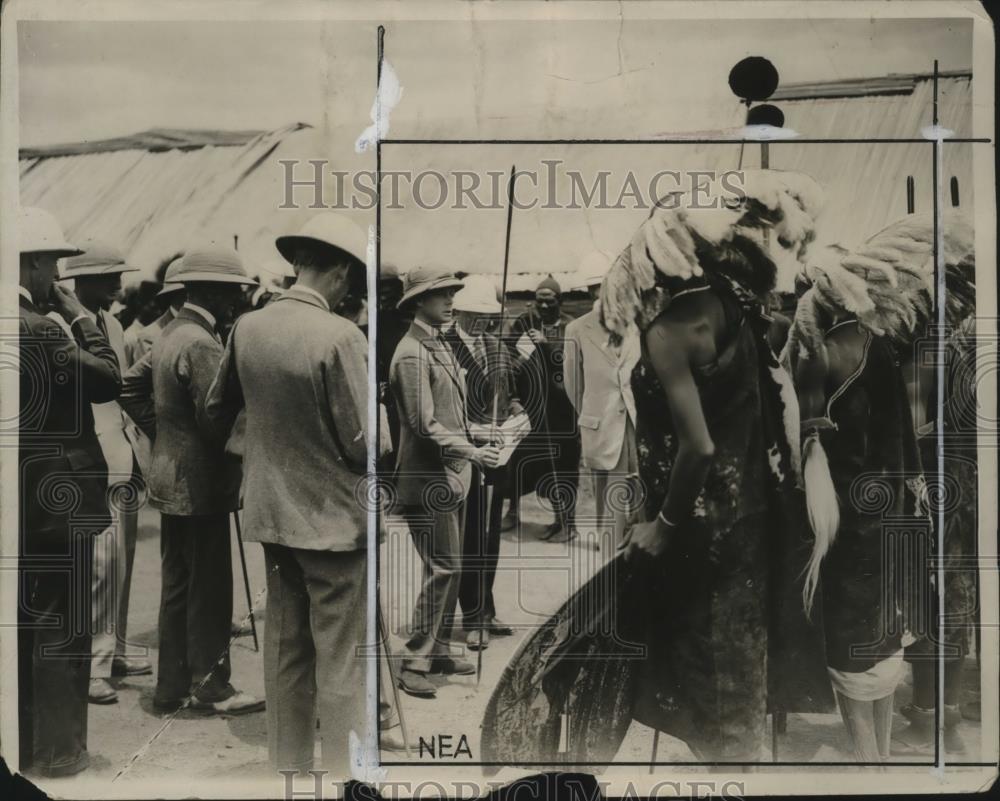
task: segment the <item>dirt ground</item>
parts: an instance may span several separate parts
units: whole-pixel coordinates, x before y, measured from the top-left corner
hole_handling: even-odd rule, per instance
[[[226,719],[185,711],[171,717],[152,710],[154,675],[112,680],[119,692],[119,702],[108,706],[90,705],[88,738],[93,767],[79,777],[55,780],[31,778],[54,797],[132,797],[154,785],[159,796],[193,796],[208,793],[211,779],[252,781],[256,790],[280,796],[283,785],[267,770],[267,746],[264,713]],[[451,748],[456,750],[464,734],[469,750],[447,761],[479,761],[479,723],[494,683],[528,631],[555,610],[614,550],[611,542],[601,543],[598,551],[587,522],[594,505],[585,486],[580,508],[581,540],[570,544],[550,544],[537,539],[551,517],[531,495],[523,500],[521,531],[504,533],[495,592],[499,617],[516,628],[514,637],[494,638],[483,655],[481,683],[470,677],[438,680],[438,697],[429,701],[403,695],[402,705],[413,750],[409,758],[403,753],[383,753],[383,760],[421,765],[421,770],[394,769],[428,779],[444,771],[426,751],[419,753],[419,739],[451,734]],[[156,664],[157,650],[156,620],[160,589],[158,517],[146,508],[141,515],[129,624],[130,639]],[[393,649],[399,651],[416,590],[420,564],[403,526],[391,525],[381,550],[383,606]],[[851,761],[845,734],[838,715],[789,715],[787,733],[779,737],[780,761]],[[255,651],[251,637],[236,638],[231,649],[233,685],[263,698],[262,654]],[[650,761],[653,731],[635,724],[616,758],[639,763]],[[246,558],[255,603],[263,603],[264,555],[258,544],[246,545]],[[660,762],[693,760],[692,754],[681,741],[661,735],[657,755]],[[964,722],[960,728],[967,747],[961,761],[979,761],[979,723]],[[234,538],[234,616],[246,615],[247,606]],[[471,780],[482,779],[482,768],[447,768],[447,774]],[[904,683],[897,694],[897,709],[907,701],[911,689]],[[495,779],[511,778],[529,771],[505,769]],[[475,654],[464,653],[464,643],[454,642],[454,651],[475,662]],[[894,729],[903,730],[907,722],[897,713]],[[605,775],[613,776],[631,769],[610,768]],[[764,760],[771,760],[769,735]],[[899,755],[900,760],[913,761],[914,755]]]

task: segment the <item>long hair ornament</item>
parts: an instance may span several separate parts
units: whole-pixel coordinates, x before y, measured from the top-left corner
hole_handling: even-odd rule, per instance
[[[860,324],[877,336],[885,336],[898,345],[909,346],[925,332],[932,313],[934,297],[934,219],[929,215],[911,215],[886,226],[853,252],[833,244],[810,261],[805,273],[813,286],[800,298],[781,360],[797,379],[809,372],[807,365],[827,363],[825,332],[835,317],[853,313]],[[816,430],[808,431],[803,443],[803,473],[809,517],[814,534],[813,552],[806,571],[802,598],[807,612],[811,609],[823,559],[835,540],[839,521],[839,507],[826,455]],[[946,287],[946,320],[955,328],[973,309],[975,300],[973,227],[961,213],[949,212],[941,220]],[[801,395],[813,394],[823,388],[800,385],[796,387]]]

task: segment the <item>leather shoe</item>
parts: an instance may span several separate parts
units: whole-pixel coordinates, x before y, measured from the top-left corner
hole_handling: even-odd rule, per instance
[[[88,692],[88,699],[90,703],[104,705],[115,703],[119,700],[116,692],[104,678],[95,678],[90,680]]]
[[[152,674],[153,670],[151,662],[145,659],[137,657],[114,657],[112,664],[112,676],[119,677],[143,675]]]
[[[213,714],[234,716],[263,711],[266,705],[265,701],[243,692],[239,691],[227,699],[215,702],[205,701],[192,697],[190,708]]]
[[[513,628],[494,617],[489,621],[488,628],[489,633],[498,636],[512,636],[514,632]]]
[[[484,651],[489,645],[489,640],[490,630],[486,628],[481,629],[473,629],[468,631],[466,637],[466,646],[473,651],[478,651],[481,647]]]
[[[475,674],[476,668],[472,663],[450,657],[441,657],[433,659],[432,663],[431,674],[455,675],[470,675]]]
[[[400,673],[398,679],[398,687],[411,696],[423,698],[432,698],[436,696],[436,688],[423,674],[410,670],[403,669]]]

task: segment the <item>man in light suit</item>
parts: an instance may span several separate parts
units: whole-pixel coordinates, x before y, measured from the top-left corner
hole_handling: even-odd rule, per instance
[[[274,770],[311,770],[318,708],[322,742],[322,768],[341,778],[349,775],[350,732],[365,741],[364,649],[366,638],[367,516],[358,489],[367,471],[367,341],[358,326],[330,311],[351,290],[365,287],[367,237],[359,227],[344,216],[327,212],[312,218],[298,235],[278,237],[277,247],[296,267],[297,283],[261,309],[242,315],[232,329],[221,365],[207,401],[206,414],[225,437],[241,409],[246,408],[243,499],[245,539],[264,544],[268,597],[264,652],[269,758]]]
[[[229,247],[213,246],[189,250],[175,279],[186,286],[187,301],[154,344],[150,353],[156,430],[147,485],[150,504],[161,512],[161,557],[162,585],[159,619],[159,657],[154,709],[174,711],[189,700],[192,707],[214,713],[235,715],[262,710],[265,702],[235,689],[230,683],[229,644],[233,596],[230,529],[230,514],[237,509],[241,475],[238,459],[228,454],[205,415],[205,400],[224,352],[217,328],[241,297],[241,286],[255,284],[247,276],[238,253]]]
[[[87,727],[91,642],[89,623],[92,539],[113,522],[107,496],[108,468],[94,428],[92,404],[113,401],[121,389],[118,362],[104,335],[71,292],[55,284],[58,258],[77,255],[82,251],[66,242],[58,223],[43,209],[22,208],[19,215],[19,330],[20,384],[18,434],[19,519],[17,632],[20,769],[48,776],[68,776],[88,768]],[[45,313],[51,308],[60,315],[70,329],[71,336]],[[5,757],[15,752],[5,741]]]
[[[631,385],[631,373],[640,356],[639,336],[634,332],[619,345],[610,344],[608,331],[601,325],[598,305],[601,284],[610,264],[602,254],[594,253],[581,266],[581,286],[586,287],[594,303],[594,308],[567,326],[564,376],[567,393],[577,412],[581,441],[583,466],[592,470],[598,531],[606,531],[609,517],[613,520],[615,543],[619,542],[624,533],[629,511],[628,500],[635,497],[637,466],[634,430],[635,408]],[[611,498],[619,498],[613,503],[612,515],[608,514],[609,484],[612,488]]]
[[[109,487],[116,498],[115,521],[95,539],[92,584],[93,655],[89,693],[90,703],[107,704],[117,702],[117,692],[107,681],[112,676],[143,675],[153,672],[150,662],[139,654],[126,654],[127,621],[131,578],[136,546],[139,507],[142,491],[134,450],[149,446],[140,441],[146,438],[127,417],[116,400],[92,405],[96,433],[109,469]],[[73,280],[76,294],[90,318],[107,338],[117,357],[119,371],[123,373],[127,367],[123,331],[119,322],[108,310],[121,291],[122,274],[137,270],[128,266],[121,252],[111,245],[94,241],[83,244],[84,253],[64,260],[61,280]]]
[[[460,572],[465,499],[471,484],[471,461],[489,469],[498,465],[500,450],[490,445],[478,447],[471,442],[466,417],[466,387],[450,348],[441,336],[441,326],[451,322],[454,293],[464,284],[449,271],[433,267],[417,267],[406,274],[398,309],[412,309],[415,319],[397,347],[390,366],[390,385],[400,416],[400,436],[395,477],[397,500],[424,565],[424,582],[415,606],[412,625],[399,679],[401,689],[417,697],[432,697],[437,693],[427,674],[466,675],[476,672],[473,664],[450,657],[448,641],[456,607]]]

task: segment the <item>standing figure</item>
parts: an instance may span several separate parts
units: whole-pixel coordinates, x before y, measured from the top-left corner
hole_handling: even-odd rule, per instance
[[[552,507],[555,519],[546,529],[541,538],[554,542],[568,542],[576,537],[575,512],[578,489],[580,453],[580,438],[575,410],[567,394],[564,382],[566,328],[573,318],[561,311],[561,287],[549,275],[536,287],[534,306],[513,322],[510,335],[518,373],[518,392],[531,421],[531,432],[520,444],[510,466],[510,506],[504,528],[512,528],[518,524],[520,496],[535,491]]]
[[[206,416],[205,401],[223,354],[217,323],[228,316],[241,295],[241,287],[250,284],[236,250],[214,246],[187,251],[175,280],[186,286],[187,300],[175,318],[154,342],[150,354],[156,432],[147,482],[150,504],[161,512],[160,534],[162,583],[158,626],[159,654],[154,709],[171,712],[189,701],[192,707],[219,714],[239,714],[263,709],[264,702],[234,688],[230,682],[229,644],[233,598],[230,516],[237,508],[241,475],[238,460],[228,454]]]
[[[489,430],[523,413],[516,391],[511,357],[508,350],[488,328],[501,311],[491,279],[481,276],[468,276],[464,287],[454,297],[455,323],[445,330],[444,338],[451,348],[460,370],[464,372],[466,387],[466,410],[469,422]],[[471,485],[466,501],[461,573],[458,598],[462,612],[467,646],[474,650],[488,647],[490,635],[505,636],[513,634],[512,628],[497,619],[493,588],[499,558],[502,508],[507,489],[507,465],[486,471],[473,463]],[[474,437],[476,444],[489,444],[489,437]]]
[[[632,373],[639,472],[644,494],[641,522],[627,531],[625,552],[612,558],[524,643],[499,682],[484,717],[481,750],[485,761],[531,760],[605,764],[613,759],[633,720],[683,740],[699,760],[753,762],[761,759],[767,711],[825,711],[831,700],[819,627],[806,620],[798,583],[808,556],[807,523],[798,470],[798,409],[791,382],[770,349],[764,301],[777,282],[777,265],[771,247],[787,248],[794,259],[811,240],[821,190],[808,176],[791,173],[746,171],[743,202],[706,210],[703,199],[685,195],[657,204],[610,270],[601,287],[601,321],[617,343],[635,326],[640,330],[641,356]]]
[[[944,511],[943,551],[938,549],[938,509],[931,508],[932,535],[925,555],[941,554],[944,574],[944,626],[939,625],[937,559],[928,558],[922,590],[926,593],[926,629],[910,632],[919,639],[905,649],[904,658],[912,666],[913,699],[899,711],[911,724],[900,733],[894,746],[926,754],[933,753],[937,740],[938,676],[943,671],[943,708],[944,748],[951,753],[965,749],[959,731],[963,667],[975,626],[978,483],[976,440],[975,340],[974,336],[975,286],[974,232],[971,223],[956,212],[948,212],[939,220],[944,264],[946,330],[941,331],[932,310],[935,236],[934,218],[931,214],[911,215],[890,225],[869,240],[862,252],[870,261],[895,261],[926,274],[927,282],[914,284],[922,299],[912,335],[900,340],[897,352],[907,390],[923,473],[930,488],[929,498],[948,499]],[[944,407],[937,415],[939,372],[943,347]],[[944,443],[944,474],[939,471],[938,453],[940,433]]]
[[[580,429],[583,466],[592,471],[598,532],[608,531],[609,517],[613,523],[614,541],[618,544],[624,535],[631,500],[639,497],[636,486],[637,460],[635,445],[635,405],[631,385],[631,375],[639,356],[640,349],[637,330],[631,328],[617,345],[611,341],[608,332],[600,322],[600,287],[609,266],[603,254],[596,253],[582,265],[581,285],[586,288],[594,304],[592,310],[570,323],[566,328],[565,383],[567,393],[576,410]],[[613,513],[608,513],[609,481],[611,490]]]
[[[367,238],[358,226],[339,214],[323,213],[311,219],[297,235],[278,237],[277,247],[296,268],[297,282],[263,308],[241,316],[232,329],[219,371],[206,402],[206,417],[226,436],[240,411],[245,408],[243,505],[245,539],[264,544],[268,596],[264,654],[269,759],[273,770],[311,770],[318,713],[322,739],[322,768],[349,777],[351,732],[364,742],[364,650],[366,641],[367,511],[358,501],[367,466],[367,342],[357,325],[331,312],[352,287],[364,287]]]
[[[472,484],[470,461],[488,469],[497,466],[500,451],[491,445],[476,446],[471,440],[466,417],[466,386],[449,346],[442,338],[441,327],[452,320],[453,296],[463,283],[443,268],[418,267],[407,272],[398,308],[412,310],[415,318],[392,358],[389,383],[400,415],[400,436],[395,477],[396,497],[416,549],[424,564],[424,580],[414,610],[412,624],[398,685],[411,696],[432,697],[437,693],[427,674],[466,675],[476,672],[472,664],[450,656],[449,642],[459,588],[465,500]]]
[[[816,542],[805,585],[806,606],[822,605],[829,675],[858,762],[879,763],[889,759],[894,693],[904,673],[903,648],[927,628],[927,569],[931,531],[926,489],[900,357],[924,328],[931,308],[930,275],[917,258],[908,257],[913,242],[890,257],[887,250],[899,244],[898,231],[886,230],[852,253],[836,246],[817,256],[806,269],[813,287],[800,298],[785,352],[794,376],[801,407],[806,490]],[[928,242],[924,257],[933,257]]]
[[[57,221],[43,209],[23,208],[18,216],[20,407],[18,428],[19,520],[18,565],[18,685],[20,768],[48,776],[65,776],[80,772],[90,765],[87,747],[88,690],[91,662],[91,574],[92,540],[114,522],[108,499],[108,467],[95,430],[92,404],[110,403],[119,395],[120,377],[117,356],[92,318],[71,292],[55,284],[58,258],[80,255],[81,250],[66,242]],[[52,308],[70,328],[71,337],[45,313]]]
[[[111,676],[144,675],[152,672],[151,663],[143,657],[126,654],[127,622],[132,571],[138,531],[138,513],[141,491],[136,451],[143,446],[148,453],[148,442],[128,419],[117,401],[92,405],[96,431],[109,471],[109,488],[119,497],[114,524],[95,538],[92,585],[93,656],[89,697],[92,703],[105,704],[117,702],[117,691],[107,682]],[[84,243],[85,253],[65,260],[61,280],[73,280],[77,297],[115,352],[121,374],[127,369],[123,330],[119,322],[109,311],[112,303],[120,293],[122,274],[137,269],[128,266],[122,254],[112,246],[97,242]]]

